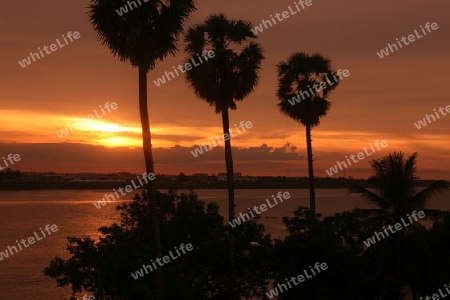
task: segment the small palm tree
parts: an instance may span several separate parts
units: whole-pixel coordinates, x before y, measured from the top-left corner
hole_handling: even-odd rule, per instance
[[[185,51],[191,56],[185,61],[197,60],[198,55],[202,53],[208,47],[214,52],[214,56],[207,61],[185,72],[185,76],[189,85],[194,91],[197,97],[205,101],[211,106],[215,106],[215,112],[222,115],[223,135],[230,138],[228,109],[237,110],[236,102],[244,99],[254,90],[258,82],[258,71],[261,67],[261,62],[264,57],[260,45],[254,42],[256,36],[251,32],[252,27],[251,23],[241,20],[229,20],[222,14],[212,14],[201,24],[195,25],[188,30],[185,39],[186,44]],[[225,138],[225,154],[228,189],[229,220],[232,221],[235,217],[233,166],[231,140]],[[233,229],[230,233],[230,255],[231,281],[236,280],[234,261],[234,240]],[[231,290],[232,297],[236,297],[235,289],[232,285]]]
[[[371,165],[376,174],[368,180],[374,185],[376,193],[357,185],[351,189],[361,193],[362,197],[379,208],[373,209],[357,209],[356,212],[366,225],[366,236],[373,235],[375,231],[382,231],[382,227],[401,223],[402,218],[409,223],[407,216],[413,212],[423,211],[425,215],[424,219],[437,220],[450,215],[449,212],[424,208],[432,196],[450,188],[449,182],[441,180],[436,181],[420,192],[416,192],[417,181],[416,172],[416,163],[417,153],[413,153],[409,158],[405,159],[402,152],[395,152],[376,160],[372,160]],[[432,271],[439,266],[439,259],[425,239],[424,228],[420,223],[415,222],[407,227],[395,233],[395,238],[389,237],[370,247],[371,253],[378,257],[378,266],[381,271],[393,276],[397,276],[400,281],[410,286],[415,300],[417,298],[417,291],[426,285],[427,280],[432,280],[436,273]]]
[[[282,61],[277,65],[278,77],[278,82],[277,97],[279,100],[278,106],[281,113],[304,125],[306,129],[306,135],[310,192],[310,217],[315,218],[315,194],[314,183],[313,160],[311,140],[311,132],[312,128],[320,125],[321,118],[325,116],[330,109],[331,103],[326,99],[337,86],[339,82],[339,77],[333,78],[335,72],[331,66],[331,61],[320,54],[309,55],[301,52],[298,52],[291,55],[286,62]],[[322,82],[328,86],[323,89],[315,89],[314,86],[320,86]],[[293,100],[297,97],[297,101]]]
[[[183,30],[183,26],[191,13],[195,10],[195,0],[149,0],[130,12],[120,15],[115,11],[128,4],[126,0],[91,0],[88,13],[91,22],[102,44],[107,46],[113,55],[118,57],[122,62],[128,62],[134,67],[138,68],[139,80],[139,107],[143,141],[143,149],[147,174],[154,173],[154,163],[153,159],[150,126],[147,103],[147,71],[154,69],[157,60],[162,60],[169,55],[174,55],[177,50],[176,42]],[[155,182],[150,180],[147,187],[155,233],[154,238],[157,257],[162,256],[159,232],[158,207],[156,200],[156,189]]]
[[[375,173],[368,181],[374,185],[377,193],[359,186],[353,187],[357,192],[362,193],[362,197],[379,207],[378,209],[361,209],[360,211],[372,215],[380,215],[385,219],[391,221],[398,220],[415,210],[423,210],[426,215],[425,219],[438,220],[449,214],[447,212],[439,210],[425,209],[426,204],[431,198],[434,195],[450,188],[449,182],[442,180],[436,181],[428,187],[416,193],[417,182],[417,178],[415,174],[417,172],[416,163],[417,153],[413,153],[407,160],[402,152],[397,153],[395,152],[379,159],[370,161]]]

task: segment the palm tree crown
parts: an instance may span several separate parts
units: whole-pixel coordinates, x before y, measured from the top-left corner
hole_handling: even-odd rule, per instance
[[[174,1],[166,0],[162,1],[150,0],[137,8],[120,16],[115,10],[127,5],[127,1],[121,0],[91,0],[88,14],[102,44],[107,45],[113,55],[117,56],[122,61],[129,61],[134,67],[141,66],[145,67],[147,71],[154,68],[156,60],[163,60],[166,56],[175,54],[177,50],[176,41],[179,36],[183,31],[183,27],[189,16],[195,9],[195,0],[180,0]]]
[[[205,48],[211,47],[214,52],[215,56],[207,62],[186,72],[186,79],[198,98],[202,99],[215,108],[216,114],[225,109],[236,109],[236,101],[241,101],[253,91],[257,84],[259,78],[257,73],[261,66],[261,62],[264,57],[260,45],[252,41],[256,37],[251,31],[251,23],[241,20],[229,20],[222,14],[213,14],[202,24],[195,25],[189,29],[185,38],[187,43],[185,50],[193,59],[198,54],[203,52]],[[229,47],[234,46],[236,50]]]
[[[300,52],[291,55],[286,62],[280,62],[277,66],[279,81],[277,95],[279,101],[278,106],[282,113],[306,126],[308,125],[312,128],[320,124],[320,118],[326,115],[330,107],[331,103],[326,99],[338,85],[340,77],[333,85],[330,85],[318,92],[310,93],[314,84],[318,85],[322,82],[328,83],[332,80],[335,72],[331,65],[331,61],[318,53],[311,55]],[[304,99],[294,105],[290,104],[289,100],[298,95],[302,96],[301,91],[306,92],[310,95],[303,98]]]
[[[395,152],[376,160],[371,161],[371,165],[376,174],[369,179],[374,186],[377,192],[373,192],[361,187],[357,187],[356,191],[360,192],[365,199],[376,205],[379,209],[365,211],[371,212],[375,215],[381,213],[392,220],[398,220],[415,210],[423,210],[429,219],[437,219],[444,216],[447,213],[437,210],[425,209],[426,203],[430,200],[432,195],[444,191],[450,187],[449,182],[442,180],[436,181],[428,187],[417,193],[416,194],[417,178],[415,174],[417,170],[416,165],[417,153],[413,153],[407,160],[402,152],[397,153]]]

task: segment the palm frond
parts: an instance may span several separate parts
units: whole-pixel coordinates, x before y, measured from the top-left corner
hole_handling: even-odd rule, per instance
[[[365,198],[367,200],[371,203],[376,205],[382,209],[385,210],[390,209],[392,205],[391,203],[379,195],[370,191],[367,189],[363,187],[359,186],[353,186],[351,189],[352,191],[357,193],[361,193],[361,197]]]
[[[445,211],[434,209],[421,209],[424,211],[425,215],[424,219],[428,220],[437,221],[450,217],[450,211]]]
[[[112,54],[124,62],[128,61],[135,67],[143,67],[148,70],[154,68],[157,60],[162,60],[169,55],[174,55],[178,49],[176,42],[183,31],[183,27],[192,12],[196,10],[195,4],[195,0],[185,0],[169,1],[149,0],[133,10],[126,13],[119,14],[117,13],[123,6],[127,7],[127,1],[121,0],[91,0],[87,13],[101,43],[109,48]]]
[[[426,202],[429,201],[432,196],[442,192],[449,189],[450,187],[450,183],[447,181],[441,180],[439,180],[434,182],[429,186],[418,193],[413,197],[412,197],[411,201],[417,209],[421,209],[425,207]]]
[[[356,208],[351,212],[355,214],[355,216],[361,219],[366,219],[370,217],[377,217],[384,216],[386,215],[386,211],[382,209],[368,209]]]
[[[331,103],[326,98],[331,94],[331,90],[335,89],[337,84],[329,86],[327,76],[331,75],[334,71],[331,66],[331,60],[318,53],[310,55],[302,52],[296,52],[289,57],[286,62],[282,61],[277,64],[278,86],[276,94],[279,101],[278,106],[281,113],[306,126],[314,127],[320,125],[320,121],[330,111]],[[324,89],[319,88],[321,83],[325,83],[328,88]],[[293,101],[296,97],[297,101]]]
[[[224,14],[212,14],[201,24],[195,25],[188,29],[185,39],[186,44],[185,49],[190,55],[185,62],[188,62],[206,48],[212,48],[216,56],[184,73],[189,86],[194,92],[197,97],[205,101],[211,106],[215,107],[215,112],[219,113],[225,109],[237,109],[236,102],[241,101],[254,91],[259,79],[258,72],[261,68],[261,63],[264,58],[263,51],[260,45],[253,40],[257,37],[251,32],[252,26],[250,22],[242,20],[228,20]]]

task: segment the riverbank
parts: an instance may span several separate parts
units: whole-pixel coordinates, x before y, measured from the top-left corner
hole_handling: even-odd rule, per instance
[[[109,181],[93,180],[87,180],[85,181],[8,181],[0,182],[0,190],[73,190],[82,189],[80,190],[113,189],[123,185],[131,184],[131,181],[123,180],[113,180]],[[306,178],[261,177],[256,181],[235,181],[235,189],[309,189],[309,180]],[[158,189],[168,189],[172,188],[181,189],[227,189],[227,184],[223,181],[212,182],[192,181],[181,182],[164,180],[159,180],[156,176],[156,182]],[[334,189],[339,188],[348,189],[355,185],[359,185],[368,188],[372,187],[367,180],[360,179],[332,178],[316,178],[314,183],[316,189]],[[418,181],[418,187],[425,187],[431,184],[433,180]]]

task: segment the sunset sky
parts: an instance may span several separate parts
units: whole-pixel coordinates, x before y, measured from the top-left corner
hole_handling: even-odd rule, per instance
[[[259,83],[254,93],[237,105],[237,110],[230,113],[230,125],[250,120],[254,127],[232,139],[235,172],[251,175],[307,176],[305,127],[279,113],[275,94],[277,85],[276,64],[295,52],[320,53],[331,59],[334,69],[348,69],[350,74],[331,95],[332,108],[319,127],[312,130],[315,176],[326,177],[325,170],[352,154],[356,155],[376,140],[387,140],[388,146],[336,175],[366,178],[371,175],[370,160],[395,151],[403,151],[408,155],[418,151],[418,175],[424,179],[450,179],[449,143],[450,116],[444,116],[419,130],[413,124],[435,110],[450,105],[448,94],[450,62],[450,3],[444,0],[424,1],[362,1],[358,0],[324,1],[312,0],[313,5],[258,34],[257,42],[261,43],[266,58],[263,62]],[[22,159],[11,167],[24,171],[87,172],[114,172],[118,171],[143,172],[144,166],[138,104],[138,74],[136,69],[114,57],[106,46],[101,45],[87,16],[89,1],[75,0],[24,0],[3,2],[1,13],[0,98],[0,157],[18,153]],[[181,38],[177,55],[157,64],[148,74],[148,97],[156,173],[171,174],[214,173],[225,172],[224,148],[218,147],[195,158],[190,151],[222,132],[221,118],[207,103],[197,99],[182,75],[158,87],[152,82],[187,58]],[[211,1],[200,0],[188,26],[201,22],[213,12],[221,12],[231,19],[246,19],[256,26],[261,20],[294,6],[294,1],[245,0]],[[80,32],[80,38],[23,68],[17,63],[39,48],[53,43],[71,30]],[[428,22],[436,22],[440,28],[381,59],[376,53],[397,39],[412,34]],[[81,122],[81,119],[107,103],[117,102],[118,108],[99,118]],[[79,125],[65,137],[59,138],[56,133],[75,122]]]

